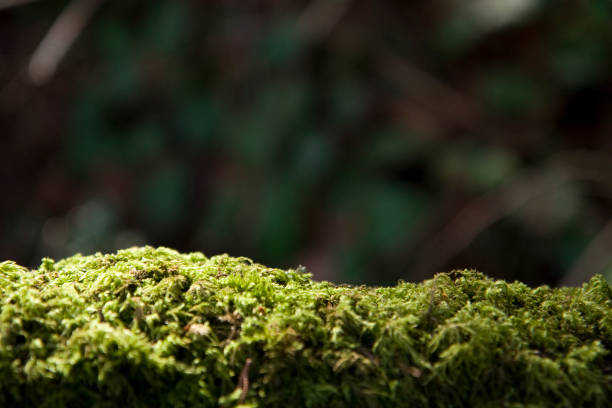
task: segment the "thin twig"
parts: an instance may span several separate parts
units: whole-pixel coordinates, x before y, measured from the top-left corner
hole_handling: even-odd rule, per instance
[[[404,57],[385,45],[374,43],[370,43],[370,48],[379,50],[377,59],[376,71],[378,75],[402,92],[401,98],[397,98],[397,107],[402,108],[408,107],[410,113],[414,113],[426,120],[425,124],[437,128],[446,128],[448,135],[448,130],[453,128],[470,131],[475,134],[486,135],[488,140],[508,141],[519,140],[526,135],[520,135],[510,129],[500,127],[490,121],[480,103],[473,98],[470,94],[450,84]]]
[[[11,8],[27,4],[38,0],[0,0],[0,10],[2,10]]]
[[[240,374],[238,383],[237,388],[240,388],[242,390],[240,398],[239,403],[243,403],[245,400],[248,393],[249,385],[249,380],[248,376],[249,368],[252,363],[252,359],[250,357],[246,359],[245,364]]]
[[[439,122],[446,126],[467,129],[501,139],[507,139],[505,132],[501,132],[497,129],[492,129],[485,122],[485,117],[479,104],[468,95],[460,90],[453,87],[426,70],[419,67],[406,58],[398,55],[388,48],[383,46],[376,46],[380,50],[376,72],[385,80],[388,81],[401,91],[403,104],[411,101],[429,113]]]
[[[326,37],[333,29],[350,8],[351,0],[313,0],[302,13],[297,22],[297,29],[309,39],[314,40]]]
[[[531,200],[543,195],[552,193],[561,185],[569,180],[569,176],[558,170],[547,169],[539,172],[530,172],[523,175],[510,184],[504,186],[498,191],[479,197],[461,209],[451,221],[419,251],[419,257],[415,265],[412,269],[419,276],[411,275],[413,279],[425,278],[442,267],[451,259],[463,251],[484,231],[492,225],[523,206]]]
[[[612,185],[612,172],[609,165],[612,161],[610,154],[585,150],[575,150],[560,153],[552,157],[538,169],[521,174],[513,181],[502,186],[496,191],[477,198],[458,211],[453,219],[419,249],[417,259],[412,268],[411,279],[420,280],[427,278],[444,266],[448,261],[462,252],[484,231],[492,225],[517,210],[530,201],[543,195],[552,193],[568,182],[591,181],[607,186]],[[600,266],[610,258],[604,259],[602,245],[606,245],[608,252],[612,252],[612,237],[608,235],[609,231],[605,228],[593,242],[594,250],[587,249],[581,257],[584,261],[579,261],[569,273],[568,280],[560,282],[564,285],[573,284],[602,270],[606,265]]]
[[[612,221],[610,221],[602,229],[591,241],[567,274],[566,273],[559,283],[559,286],[577,286],[585,282],[594,275],[603,271],[612,261]]]
[[[28,69],[29,76],[31,81],[36,84],[42,84],[48,81],[54,74],[59,64],[85,27],[103,0],[73,0],[63,11],[54,23],[33,54]]]

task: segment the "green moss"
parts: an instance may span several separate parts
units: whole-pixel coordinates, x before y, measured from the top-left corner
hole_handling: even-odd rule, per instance
[[[301,270],[278,270],[224,255],[209,258],[199,253],[181,254],[168,248],[131,248],[110,255],[76,256],[57,262],[45,258],[38,270],[30,271],[11,262],[0,263],[0,406],[46,407],[167,407],[266,406],[343,407],[562,406],[607,406],[612,394],[612,359],[609,353],[612,342],[612,289],[600,275],[580,288],[530,288],[523,284],[492,280],[479,272],[465,270],[442,274],[420,284],[400,282],[394,287],[338,286],[325,282],[315,282]]]

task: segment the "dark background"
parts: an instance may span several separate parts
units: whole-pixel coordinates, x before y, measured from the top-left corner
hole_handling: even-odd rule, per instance
[[[348,283],[391,284],[398,280],[419,281],[438,271],[471,266],[495,277],[537,284],[578,284],[597,272],[612,277],[612,5],[609,0],[570,1],[512,0],[377,2],[356,0],[268,1],[106,1],[96,12],[51,77],[40,79],[27,69],[32,56],[53,23],[69,2],[41,1],[0,10],[0,258],[35,267],[43,256],[60,257],[146,244],[168,246],[183,251],[199,250],[209,255],[225,252],[282,268],[305,264],[315,278]]]

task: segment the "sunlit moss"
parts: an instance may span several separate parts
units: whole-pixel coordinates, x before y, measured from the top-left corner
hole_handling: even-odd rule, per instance
[[[465,270],[442,274],[420,284],[400,282],[394,287],[338,286],[325,282],[315,282],[300,269],[285,271],[252,263],[249,259],[224,255],[208,258],[200,253],[182,254],[166,248],[143,247],[124,250],[115,254],[73,257],[57,262],[45,258],[38,270],[28,270],[11,262],[0,263],[0,406],[63,407],[203,407],[231,406],[312,407],[590,406],[607,406],[612,394],[612,362],[609,352],[612,341],[612,290],[600,275],[581,288],[530,288],[523,284],[495,281],[478,272]]]

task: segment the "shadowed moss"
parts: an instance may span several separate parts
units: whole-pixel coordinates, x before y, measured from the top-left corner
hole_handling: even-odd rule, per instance
[[[63,407],[205,407],[228,406],[257,407],[333,407],[590,406],[607,406],[612,394],[612,359],[609,353],[612,342],[612,290],[602,276],[596,276],[581,288],[530,288],[524,284],[493,280],[478,272],[466,270],[440,274],[420,284],[400,282],[395,287],[337,286],[327,282],[315,282],[302,270],[280,270],[224,255],[209,258],[200,253],[182,254],[166,248],[130,248],[114,254],[72,257],[58,262],[45,258],[38,270],[28,270],[11,262],[0,263],[0,406]]]

